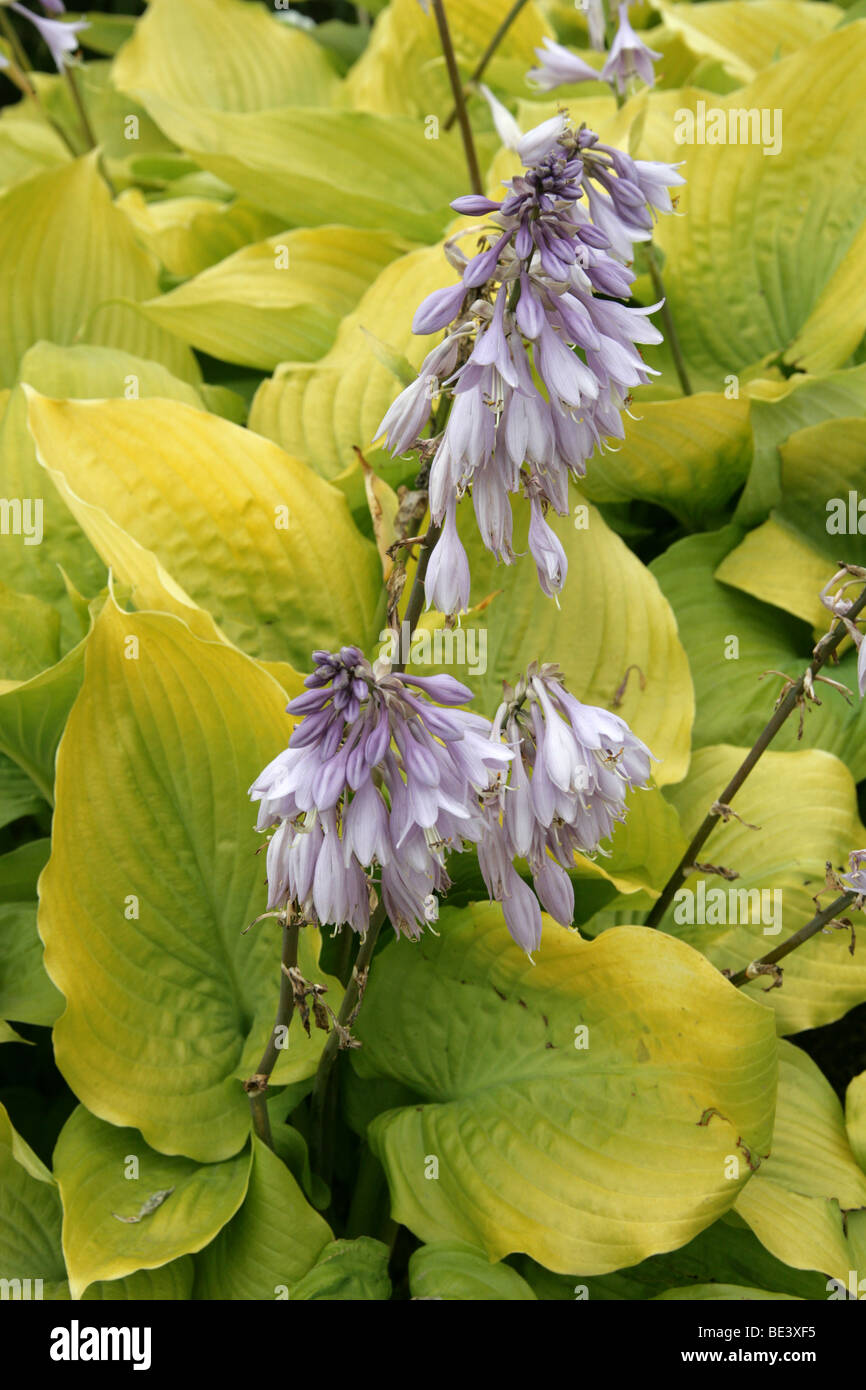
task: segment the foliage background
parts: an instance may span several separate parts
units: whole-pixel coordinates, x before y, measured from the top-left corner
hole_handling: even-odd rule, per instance
[[[535,657],[559,660],[579,698],[608,707],[628,665],[639,664],[620,711],[659,756],[654,789],[637,797],[607,859],[576,866],[579,937],[551,926],[534,969],[514,949],[468,860],[437,938],[381,944],[358,1029],[363,1046],[343,1067],[333,1201],[308,1169],[306,1097],[323,1039],[298,1036],[278,1064],[271,1107],[279,1157],[252,1141],[241,1080],[253,1071],[275,1011],[278,947],[267,923],[239,935],[265,902],[246,787],[286,739],[285,696],[296,692],[312,648],[356,641],[372,652],[383,621],[380,562],[353,445],[365,447],[398,386],[374,338],[418,363],[429,345],[408,330],[416,302],[451,277],[440,250],[466,177],[456,135],[425,139],[425,121],[451,105],[432,25],[415,1],[298,6],[316,28],[285,27],[253,0],[154,0],[90,13],[81,86],[103,160],[88,152],[68,89],[24,31],[41,106],[72,134],[74,160],[36,106],[0,75],[1,495],[45,500],[43,544],[0,537],[0,1017],[9,1020],[0,1049],[0,1276],[43,1278],[50,1297],[223,1298],[570,1298],[579,1284],[594,1298],[827,1296],[827,1280],[866,1270],[866,968],[842,934],[818,937],[789,960],[783,990],[733,992],[710,966],[739,968],[766,946],[759,927],[638,927],[699,819],[764,723],[773,699],[767,667],[798,675],[823,624],[816,595],[839,559],[866,564],[864,537],[827,535],[826,501],[866,487],[864,8],[795,0],[725,0],[632,7],[662,53],[659,85],[619,110],[601,83],[563,94],[577,118],[643,158],[686,159],[681,214],[658,227],[666,284],[696,395],[682,397],[664,346],[647,355],[664,375],[638,392],[622,450],[592,460],[582,498],[594,507],[588,531],[560,525],[571,568],[561,612],[542,596],[525,564],[497,572],[466,523],[470,560],[490,649],[477,704],[492,714],[501,682]],[[789,724],[737,802],[745,821],[718,831],[711,854],[740,871],[739,886],[783,888],[786,934],[808,919],[825,867],[865,844],[864,707],[827,694],[798,739]],[[550,112],[523,81],[543,34],[584,48],[582,18],[565,0],[529,3],[489,69],[490,84],[528,126]],[[783,151],[673,144],[674,112],[698,103],[783,111]],[[450,6],[462,69],[470,70],[505,7],[488,0]],[[308,930],[303,968],[339,998],[339,944]],[[471,104],[491,188],[514,170],[480,101]],[[717,1178],[735,1135],[768,1159],[734,1183]],[[570,1037],[588,1019],[604,1040],[580,1075]],[[416,465],[367,450],[389,487],[412,482]],[[153,1191],[170,1189],[160,1209],[128,1223]],[[698,1128],[693,1115],[712,1105],[729,1118]],[[855,686],[852,651],[833,675]],[[429,1154],[441,1157],[438,1182],[424,1177]]]

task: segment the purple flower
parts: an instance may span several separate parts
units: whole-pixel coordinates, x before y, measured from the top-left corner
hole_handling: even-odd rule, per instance
[[[449,259],[462,270],[460,284],[433,292],[418,308],[413,325],[418,332],[446,331],[446,337],[422,365],[421,377],[396,399],[378,429],[394,453],[412,447],[431,418],[433,393],[452,403],[443,430],[426,443],[431,517],[445,528],[427,575],[438,607],[452,613],[469,604],[469,572],[450,509],[470,490],[483,542],[502,563],[513,563],[511,495],[522,494],[531,502],[530,545],[545,593],[556,594],[565,575],[565,555],[543,516],[547,507],[567,513],[569,480],[584,476],[588,458],[610,438],[623,438],[622,414],[634,389],[659,374],[645,364],[637,345],[661,342],[661,333],[646,319],[659,305],[641,309],[613,301],[630,297],[635,243],[651,237],[654,213],[672,207],[667,188],[684,182],[672,165],[640,161],[601,143],[591,130],[571,130],[563,114],[522,135],[512,115],[486,92],[501,139],[520,152],[525,168],[506,183],[502,202],[473,194],[456,199],[453,206],[459,212],[488,218],[482,248],[470,260],[449,246]]]
[[[10,8],[30,21],[37,29],[50,51],[58,70],[62,72],[70,54],[76,53],[79,46],[77,37],[78,33],[90,27],[88,21],[77,21],[70,23],[43,18],[36,15],[19,3],[11,3]],[[53,13],[63,12],[63,7],[48,3],[42,7]]]
[[[565,47],[546,36],[543,41],[543,47],[534,49],[539,61],[539,66],[530,70],[527,74],[527,80],[545,92],[562,85],[587,81],[602,81],[602,74]]]
[[[597,51],[602,51],[605,46],[605,36],[606,24],[603,0],[583,0],[581,8],[585,11],[588,25],[590,46]]]
[[[380,424],[378,433],[386,438],[389,447],[394,454],[400,454],[414,445],[431,416],[433,399],[440,389],[440,378],[449,375],[456,363],[458,346],[456,339],[450,338],[437,345],[426,357],[415,380],[394,401]]]
[[[531,511],[528,537],[529,547],[535,561],[540,585],[543,591],[550,597],[555,596],[563,587],[567,571],[567,558],[558,537],[543,517],[541,504],[534,496],[531,500]]]
[[[534,920],[524,889],[515,887],[514,858],[526,859],[536,895],[546,910],[565,927],[571,924],[574,908],[573,888],[567,872],[573,865],[575,852],[594,856],[626,815],[625,796],[629,788],[647,786],[652,755],[619,716],[603,709],[582,704],[566,690],[556,666],[533,664],[497,712],[492,737],[503,740],[514,758],[486,799],[486,832],[478,847],[479,864],[491,897],[502,902],[509,928],[521,946],[531,934],[530,922]]]
[[[458,706],[471,698],[471,691],[448,675],[424,677],[393,673],[383,663],[372,666],[356,646],[334,653],[315,651],[316,670],[304,680],[308,690],[291,701],[286,710],[299,719],[286,748],[267,766],[250,788],[250,797],[259,803],[258,830],[275,829],[268,846],[269,909],[289,904],[307,920],[366,931],[375,894],[373,871],[379,868],[382,898],[396,931],[415,937],[436,914],[436,895],[450,886],[444,862],[448,851],[479,840],[485,829],[481,799],[497,772],[511,760],[511,751],[490,740],[490,722]]]
[[[618,8],[618,30],[602,72],[603,79],[614,85],[620,94],[624,94],[628,83],[633,77],[639,77],[649,88],[655,84],[653,62],[663,56],[646,46],[628,22],[628,3],[621,3]]]

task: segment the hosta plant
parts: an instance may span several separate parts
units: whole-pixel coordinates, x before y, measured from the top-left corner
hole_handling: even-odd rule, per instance
[[[866,1291],[866,967],[859,938],[866,898],[866,357],[864,17],[825,0],[655,0],[649,5],[482,0],[269,6],[254,0],[163,0],[69,16],[60,2],[0,3],[0,308],[0,1063],[0,1280],[48,1299],[234,1300],[845,1299]]]

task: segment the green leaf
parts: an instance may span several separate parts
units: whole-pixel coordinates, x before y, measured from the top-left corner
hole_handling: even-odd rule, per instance
[[[820,602],[820,592],[832,577],[838,562],[829,563],[810,542],[772,514],[769,520],[747,534],[740,543],[724,557],[716,572],[716,578],[722,582],[807,623],[814,629],[816,638],[828,630],[833,620],[831,614]]]
[[[844,1209],[866,1207],[866,1175],[858,1164],[847,1134],[842,1107],[833,1089],[817,1065],[806,1053],[782,1039],[779,1045],[779,1077],[776,1114],[771,1156],[759,1169],[757,1181],[770,1180],[792,1192],[806,1196],[836,1198]]]
[[[425,1245],[414,1252],[409,1261],[409,1278],[412,1297],[416,1299],[437,1299],[447,1301],[536,1301],[536,1295],[515,1270],[503,1263],[491,1264],[484,1251],[462,1242],[452,1241]]]
[[[121,1278],[143,1269],[154,1269],[201,1249],[217,1235],[243,1203],[250,1177],[251,1155],[248,1149],[220,1163],[199,1164],[187,1158],[166,1156],[149,1148],[136,1129],[113,1127],[78,1105],[62,1129],[54,1154],[54,1166],[63,1206],[63,1249],[72,1297],[77,1299],[92,1282]],[[150,1212],[145,1208],[159,1194],[165,1194]]]
[[[28,841],[0,857],[0,903],[22,902],[36,897],[38,878],[48,859],[50,851],[50,839],[46,838]]]
[[[800,371],[820,373],[843,363],[857,347],[866,329],[866,295],[862,272],[863,261],[866,254],[866,223],[864,223],[820,296],[811,313],[785,355],[785,361]]]
[[[281,106],[289,95],[297,105],[330,105],[340,86],[327,56],[311,36],[297,28],[282,26],[260,6],[250,6],[240,0],[186,0],[179,6],[175,0],[152,0],[144,17],[136,25],[132,40],[124,47],[113,67],[113,79],[118,88],[131,92],[150,91],[168,98],[176,97],[193,105],[227,111],[252,111]]]
[[[270,923],[241,934],[264,907],[264,872],[246,789],[286,740],[285,692],[259,665],[223,644],[198,640],[179,619],[159,614],[126,614],[110,600],[98,619],[88,648],[84,685],[70,717],[58,758],[58,788],[51,859],[40,881],[39,929],[46,946],[46,969],[68,1003],[54,1033],[56,1062],[74,1091],[93,1112],[116,1124],[137,1126],[153,1147],[209,1163],[237,1153],[249,1131],[249,1106],[237,1074],[243,1058],[261,1053],[273,1024],[279,986],[279,946]],[[297,1022],[273,1076],[279,1085],[313,1073],[324,1041],[322,1032],[307,1040]],[[316,967],[317,932],[305,930],[302,968],[307,978],[322,978]],[[341,998],[338,982],[324,979],[334,996]],[[107,741],[106,728],[120,733]]]
[[[107,1281],[97,1281],[89,1285],[82,1296],[82,1301],[188,1301],[192,1296],[194,1265],[191,1256],[183,1256],[155,1269],[142,1269],[124,1278]]]
[[[342,319],[351,311],[382,269],[407,249],[406,243],[388,233],[335,226],[283,232],[240,250],[164,296],[146,302],[141,309],[150,320],[199,350],[230,362],[271,370],[284,361],[313,361],[330,349]]]
[[[0,829],[21,818],[37,814],[44,809],[45,801],[31,779],[9,758],[0,753]]]
[[[780,446],[782,495],[775,515],[780,522],[794,530],[826,559],[830,575],[836,571],[841,550],[847,563],[866,564],[866,507],[858,509],[859,493],[866,478],[866,420],[859,418],[842,418],[822,422],[795,432]]]
[[[389,115],[411,115],[423,117],[438,112],[443,120],[453,107],[453,98],[433,16],[425,15],[417,0],[393,0],[377,20],[369,44],[347,78],[346,89],[353,104],[359,108]],[[448,11],[449,27],[462,72],[474,70],[505,12],[498,0],[461,0]],[[536,62],[534,49],[551,32],[537,3],[529,3],[518,12],[497,49],[497,59],[518,64],[522,74]]]
[[[33,175],[69,162],[69,153],[61,139],[35,110],[24,112],[24,101],[13,107],[6,106],[0,115],[0,186],[6,188]]]
[[[15,1042],[27,1045],[35,1045],[29,1040],[24,1038],[19,1034],[4,1020],[0,1019],[0,1043],[6,1043]]]
[[[496,597],[482,612],[467,614],[461,621],[465,652],[470,654],[469,635],[477,635],[476,654],[483,669],[476,674],[471,663],[458,673],[477,694],[477,707],[493,712],[501,699],[502,680],[512,683],[531,660],[555,660],[563,669],[569,690],[584,703],[610,708],[625,680],[618,712],[658,758],[652,773],[659,786],[680,780],[687,768],[694,696],[687,658],[679,640],[674,616],[654,577],[592,507],[587,506],[573,493],[574,519],[548,517],[566,552],[570,571],[558,606],[541,591],[526,541],[528,506],[521,500],[515,506],[514,549],[519,558],[512,567],[497,566],[481,540],[472,506],[467,501],[458,512],[459,530],[469,558],[475,604],[495,591]],[[460,646],[454,646],[451,663],[460,665]],[[449,648],[442,646],[443,658],[449,660]]]
[[[826,1275],[795,1270],[769,1254],[736,1211],[727,1214],[679,1250],[654,1256],[631,1269],[596,1277],[579,1275],[555,1276],[524,1258],[517,1262],[517,1267],[540,1299],[573,1299],[580,1292],[592,1302],[648,1300],[670,1288],[705,1286],[714,1283],[755,1286],[806,1299],[826,1298]]]
[[[720,391],[726,376],[751,376],[795,344],[859,236],[863,222],[859,167],[866,133],[866,112],[858,97],[866,51],[866,28],[855,25],[824,37],[764,69],[748,86],[712,99],[700,87],[650,93],[640,157],[668,161],[685,159],[687,180],[678,205],[684,216],[660,218],[654,237],[666,255],[665,289],[694,390]],[[823,371],[842,365],[852,352],[848,333],[836,333],[835,315],[827,315],[821,339],[811,336],[810,351],[819,353]],[[693,144],[676,142],[690,133],[680,112],[697,112],[700,101],[706,113],[706,133],[696,124]],[[766,122],[766,136],[742,141],[740,127],[750,111]],[[599,134],[616,145],[631,116],[628,107]],[[699,143],[714,134],[713,112],[720,111],[727,143]],[[647,351],[649,365],[670,361],[666,352]],[[699,15],[705,6],[682,6],[684,15]],[[732,112],[743,114],[733,117],[736,145],[728,144]]]
[[[750,386],[751,404],[750,416],[754,443],[753,461],[748,481],[738,504],[735,519],[744,526],[752,526],[765,519],[781,497],[780,460],[778,447],[796,431],[829,418],[861,414],[866,408],[866,364],[819,378],[797,374],[784,383],[755,382]]]
[[[668,0],[651,0],[665,25],[675,33],[681,34],[695,54],[721,62],[727,71],[742,82],[750,81],[758,72],[793,52],[805,49],[833,29],[839,19],[839,10],[834,4],[802,2],[791,5],[788,0],[716,0],[698,5],[672,3]]]
[[[767,722],[782,681],[764,674],[773,669],[797,680],[811,660],[813,639],[808,627],[718,580],[718,567],[740,540],[742,532],[733,525],[713,534],[685,537],[652,563],[651,569],[675,613],[680,634],[689,660],[697,700],[693,740],[693,748],[722,743],[751,746]],[[799,720],[794,716],[782,726],[773,743],[775,751],[819,747],[840,757],[857,781],[866,776],[866,705],[855,699],[851,705],[825,685],[823,693],[820,706],[809,706],[803,724],[803,737],[798,739]],[[832,677],[856,691],[856,654],[851,650],[832,671]]]
[[[775,1301],[797,1301],[797,1296],[748,1286],[719,1284],[712,1283],[668,1290],[656,1296],[654,1301],[760,1301],[764,1300]]]
[[[436,141],[427,140],[421,119],[379,116],[363,112],[297,106],[254,112],[227,112],[198,108],[177,96],[169,100],[151,91],[135,92],[162,130],[206,169],[212,172],[250,202],[282,219],[285,225],[317,226],[340,223],[362,228],[388,228],[395,234],[426,243],[441,235],[453,217],[448,204],[465,185],[466,176],[459,136],[453,133]]]
[[[391,263],[364,294],[356,310],[343,320],[332,349],[315,364],[286,363],[258,389],[250,412],[250,426],[309,462],[323,477],[334,478],[355,462],[354,445],[362,448],[377,472],[382,472],[376,452],[368,448],[387,409],[401,388],[390,363],[382,361],[375,339],[388,345],[393,358],[404,359],[415,372],[435,341],[431,336],[416,337],[411,331],[412,318],[419,303],[433,290],[453,283],[457,277],[445,259],[440,244],[410,253]],[[390,462],[390,456],[379,450],[379,456]]]
[[[130,219],[139,237],[172,275],[185,279],[198,274],[242,248],[282,230],[282,221],[238,198],[224,203],[205,196],[178,196],[147,202],[139,188],[126,189],[118,198],[117,205]]]
[[[33,595],[19,593],[0,582],[0,680],[24,681],[55,664],[59,657],[60,617],[56,610]]]
[[[626,792],[627,820],[617,826],[611,841],[604,846],[607,854],[593,859],[577,855],[573,875],[582,880],[590,879],[609,880],[623,895],[649,889],[652,899],[657,896],[667,880],[666,864],[672,849],[685,850],[686,845],[676,812],[657,787]]]
[[[677,899],[663,921],[664,929],[692,943],[720,969],[740,970],[781,942],[815,916],[814,894],[825,890],[825,863],[846,864],[849,851],[866,841],[857,813],[856,792],[850,773],[838,759],[820,750],[764,753],[734,801],[738,819],[718,823],[701,854],[702,861],[733,869],[739,877],[731,883],[694,873],[682,883],[687,895]],[[775,1012],[780,1033],[787,1034],[833,1022],[866,998],[866,962],[849,952],[850,936],[842,930],[815,935],[784,960],[784,987],[767,990],[763,979],[744,986]],[[695,752],[686,782],[667,792],[680,814],[685,835],[691,836],[743,760],[747,749],[720,745]],[[699,879],[707,896],[714,888],[722,893],[715,906],[706,900],[707,923],[696,922]],[[737,896],[744,891],[752,894],[747,902]],[[759,904],[757,890],[766,894]]]
[[[2,933],[0,940],[0,1010],[19,1021],[51,1025],[62,1010],[64,1001],[46,977],[42,964],[42,952],[36,928],[36,903],[4,903],[0,904],[0,926]]]
[[[138,244],[127,218],[115,208],[98,171],[94,154],[30,178],[0,194],[0,262],[8,268],[0,290],[4,330],[0,353],[0,384],[14,383],[21,354],[41,337],[67,345],[75,339],[124,349],[157,360],[186,380],[194,382],[200,375],[190,350],[125,306],[112,301],[150,299],[157,291],[156,273],[149,256]]]
[[[734,1180],[724,1177],[727,1158],[741,1142],[764,1154],[770,1146],[776,1061],[770,1013],[731,988],[698,954],[662,934],[635,927],[613,928],[591,943],[549,924],[535,965],[510,940],[497,905],[476,905],[459,912],[443,912],[440,937],[390,946],[377,960],[356,1030],[364,1043],[353,1062],[361,1074],[393,1076],[426,1098],[427,1103],[387,1112],[373,1122],[367,1134],[388,1173],[394,1217],[424,1241],[462,1240],[484,1249],[491,1260],[522,1250],[552,1270],[603,1273],[683,1244],[731,1206],[749,1170]],[[700,1123],[710,1107],[727,1120]]]
[[[308,1203],[294,1177],[275,1154],[254,1137],[252,1170],[246,1198],[238,1213],[196,1260],[194,1298],[214,1300],[269,1300],[288,1296],[288,1289],[311,1269],[332,1236],[328,1225]]]
[[[700,393],[674,401],[641,401],[625,419],[625,440],[603,453],[596,453],[587,465],[587,475],[580,488],[594,502],[621,502],[636,498],[663,506],[688,527],[706,527],[718,519],[730,497],[746,478],[752,451],[748,426],[749,404],[748,398],[728,399],[722,394]]]
[[[32,859],[31,846],[27,845],[0,858],[0,983],[0,1014],[21,1022],[46,1026],[52,1026],[63,1011],[64,999],[47,975],[43,960],[43,946],[37,931],[37,907],[34,882],[31,900],[17,899],[9,895],[16,890],[10,881],[25,856]],[[49,841],[31,842],[38,851],[42,865],[47,860]]]
[[[61,611],[63,649],[81,637],[81,624],[69,600],[64,576],[68,576],[81,593],[94,594],[104,587],[107,570],[37,460],[33,441],[27,427],[27,400],[20,384],[12,393],[0,430],[0,486],[6,498],[31,499],[31,513],[22,512],[22,534],[5,539],[6,579],[15,589],[36,593]],[[91,398],[127,395],[169,397],[203,408],[202,399],[193,387],[175,377],[165,367],[116,349],[83,346],[66,348],[43,342],[35,345],[23,356],[18,378],[49,396]],[[35,523],[41,522],[42,540],[34,545]]]
[[[81,684],[86,637],[53,666],[27,681],[0,681],[0,752],[13,759],[30,777],[46,800],[53,802],[55,756],[68,714]]]
[[[104,510],[115,524],[154,555],[191,599],[213,615],[228,639],[259,657],[286,661],[307,670],[312,649],[361,640],[371,628],[381,594],[381,572],[375,547],[356,531],[341,493],[277,447],[247,430],[178,402],[143,400],[80,402],[47,400],[30,393],[29,423],[41,462],[65,481],[77,497]]]
[[[0,1104],[0,1278],[13,1280],[42,1279],[45,1285],[42,1296],[55,1296],[66,1275],[60,1244],[61,1220],[61,1203],[55,1183],[50,1173],[14,1129],[5,1108]]]
[[[345,1239],[333,1241],[323,1249],[312,1269],[291,1288],[289,1297],[295,1301],[378,1301],[390,1299],[391,1285],[388,1274],[389,1248],[381,1242],[365,1235],[351,1240]]]
[[[866,1070],[854,1078],[849,1084],[846,1094],[845,1119],[850,1145],[861,1168],[866,1172]]]

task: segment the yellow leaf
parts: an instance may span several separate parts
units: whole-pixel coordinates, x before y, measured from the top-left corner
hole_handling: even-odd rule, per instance
[[[293,103],[305,106],[328,105],[335,99],[340,83],[323,47],[297,27],[282,25],[262,7],[232,0],[152,0],[145,15],[136,24],[133,38],[121,50],[112,68],[115,86],[130,93],[143,90],[181,99],[193,105],[227,111],[253,111]]]
[[[250,431],[177,402],[146,400],[83,402],[50,400],[30,392],[29,422],[42,464],[65,477],[70,489],[86,503],[103,508],[113,522],[159,560],[164,569],[195,604],[212,614],[229,640],[258,658],[287,661],[306,671],[313,648],[367,641],[380,600],[381,574],[375,547],[354,528],[343,495],[298,461]]]

